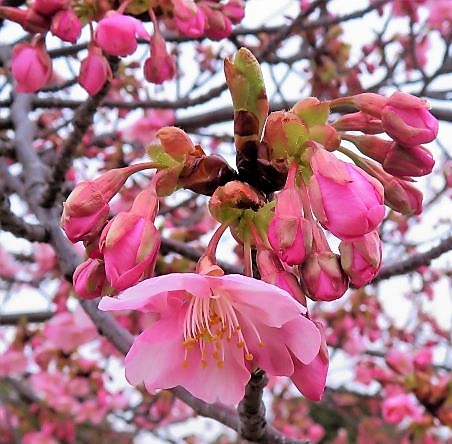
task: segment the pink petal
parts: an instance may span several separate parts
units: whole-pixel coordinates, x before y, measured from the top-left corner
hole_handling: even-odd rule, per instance
[[[219,278],[209,277],[210,284],[213,289],[218,288],[225,289],[229,294],[235,308],[240,312],[251,319],[255,319],[269,326],[276,327],[280,327],[287,322],[295,318],[301,313],[305,313],[306,309],[292,298],[285,290],[268,283],[240,275],[231,274]],[[271,306],[271,310],[267,309]]]
[[[178,370],[183,369],[184,352],[182,329],[183,318],[177,312],[174,316],[159,320],[145,330],[136,338],[125,359],[126,375],[127,380],[133,385],[137,385],[145,381],[147,390],[153,393],[158,389],[169,388],[179,385],[183,382]]]
[[[283,341],[289,348],[294,355],[304,364],[309,364],[318,355],[321,342],[321,335],[319,330],[313,322],[303,316],[300,316],[295,319],[285,324],[282,328],[282,332],[284,336]]]
[[[320,354],[309,364],[305,365],[295,361],[295,370],[291,378],[293,382],[302,394],[309,399],[315,401],[319,401],[321,398],[325,387],[328,368],[328,363],[324,361]]]
[[[259,344],[259,340],[250,324],[249,320],[238,314],[240,324],[242,332],[245,338],[246,344],[253,356],[253,363],[258,367],[263,369],[271,375],[278,376],[291,376],[294,370],[292,358],[285,345],[280,329],[259,325],[258,332],[263,345]]]
[[[246,384],[250,378],[250,374],[245,365],[244,361],[243,352],[232,342],[224,342],[225,356],[223,367],[219,367],[213,359],[208,359],[207,366],[201,365],[201,357],[198,347],[189,352],[189,363],[188,368],[184,369],[186,379],[180,384],[195,396],[209,403],[217,402],[218,401],[228,405],[235,405],[243,398]]]
[[[192,273],[172,273],[172,274],[160,276],[145,280],[132,287],[129,288],[120,293],[117,298],[103,297],[99,304],[99,309],[104,311],[111,310],[123,310],[127,309],[134,310],[140,310],[145,312],[152,311],[157,311],[154,307],[153,300],[156,296],[160,296],[168,292],[187,291],[198,296],[208,296],[211,294],[208,282],[205,277]]]

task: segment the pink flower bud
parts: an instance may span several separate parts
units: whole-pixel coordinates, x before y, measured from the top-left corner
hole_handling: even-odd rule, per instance
[[[376,134],[384,132],[383,126],[381,120],[370,115],[362,112],[358,112],[354,113],[346,114],[337,119],[333,124],[334,128],[339,131],[361,131],[367,134]]]
[[[387,98],[378,94],[372,93],[362,93],[351,97],[352,102],[360,111],[378,118],[381,118],[381,114],[383,109],[388,102]]]
[[[73,281],[76,293],[81,297],[87,299],[92,299],[101,296],[103,288],[106,282],[104,263],[102,260],[89,258],[89,259],[79,265],[74,272]]]
[[[426,101],[405,93],[397,92],[390,97],[387,104],[382,111],[382,122],[384,129],[394,140],[403,145],[411,146],[430,142],[436,138],[438,131],[438,120],[428,111],[429,106]]]
[[[197,38],[204,34],[206,18],[204,14],[193,0],[172,0],[174,7],[173,11],[175,24],[180,33],[192,38]]]
[[[14,7],[0,6],[0,17],[4,18],[19,24],[25,30],[32,33],[44,33],[48,31],[50,26],[50,22],[49,17],[42,15],[36,11],[32,9],[21,9]]]
[[[198,4],[204,14],[206,18],[206,22],[205,35],[211,39],[216,40],[220,40],[227,37],[231,34],[232,30],[232,25],[231,21],[222,11],[218,9],[218,5],[209,1],[203,1]]]
[[[160,245],[160,238],[158,230],[154,226],[153,222],[157,208],[157,197],[154,190],[146,189],[137,196],[130,211],[120,213],[109,222],[102,233],[100,241],[101,252],[103,253],[107,278],[113,288],[123,290],[136,284],[144,274],[148,277],[152,274]]]
[[[368,159],[360,158],[359,163],[360,167],[375,178],[382,184],[384,189],[385,203],[387,205],[394,210],[406,215],[416,214],[417,215],[422,212],[422,193],[413,186],[412,186],[410,182],[393,176],[384,171],[380,165]]]
[[[91,44],[88,50],[88,55],[81,63],[80,71],[78,80],[81,86],[92,96],[98,93],[102,88],[106,81],[112,79],[112,72],[108,60],[104,57],[100,48]]]
[[[386,172],[398,177],[405,177],[409,176],[416,177],[427,175],[432,171],[435,162],[430,151],[420,145],[412,146],[402,146],[395,143],[391,150],[387,154],[383,163],[383,167]]]
[[[223,9],[223,13],[228,17],[229,17],[232,23],[237,24],[241,22],[245,14],[245,2],[242,0],[229,0],[224,4]]]
[[[378,273],[381,265],[381,259],[382,253],[381,242],[377,232],[373,231],[360,238],[355,239],[351,241],[342,241],[339,246],[341,266],[345,272],[349,277],[351,282],[356,288],[360,288],[372,281]]]
[[[78,184],[71,193],[64,204],[63,213],[61,219],[61,225],[69,239],[74,243],[82,240],[89,241],[95,237],[100,231],[105,223],[109,213],[109,207],[108,203],[113,196],[119,191],[129,176],[133,173],[142,169],[141,165],[133,165],[128,167],[117,169],[112,169],[98,178],[92,181],[85,181]]]
[[[383,219],[385,212],[383,201],[383,187],[379,182],[356,166],[339,160],[332,154],[322,149],[316,148],[313,153],[311,160],[311,165],[313,172],[309,185],[309,193],[313,210],[320,223],[336,236],[342,239],[349,239],[361,236],[375,229]],[[344,205],[347,205],[347,211],[344,211]]]
[[[270,222],[268,230],[268,238],[272,247],[280,259],[289,265],[300,265],[304,260],[311,248],[312,240],[312,232],[311,223],[303,217],[302,212],[303,208],[300,190],[296,189],[292,167],[289,174],[286,185],[282,191],[278,194],[276,202],[275,214]]]
[[[258,249],[256,257],[256,260],[262,280],[277,286],[285,290],[295,299],[305,305],[306,305],[306,298],[295,275],[285,270],[281,262],[273,251],[266,249]]]
[[[330,301],[340,298],[348,288],[348,280],[340,265],[339,256],[332,252],[320,227],[318,225],[313,227],[313,250],[302,266],[301,271],[302,277],[309,294],[307,295],[315,300]]]
[[[339,256],[330,251],[324,251],[320,252],[312,252],[304,263],[302,269],[302,276],[308,290],[310,297],[315,300],[328,301],[336,300],[342,296],[348,288],[347,279],[340,266]]]
[[[20,43],[15,46],[12,53],[11,70],[13,76],[17,83],[16,88],[18,92],[32,93],[35,92],[47,84],[52,74],[52,62],[45,48],[43,38],[36,42],[30,43]]]
[[[182,129],[175,127],[163,127],[155,134],[158,138],[166,153],[178,161],[182,161],[185,157],[187,155],[192,152],[195,148],[193,143],[189,137]]]
[[[146,59],[144,66],[144,75],[147,81],[157,84],[161,84],[165,81],[173,78],[175,74],[176,70],[174,59],[167,51],[165,41],[159,32],[155,32],[151,38],[151,56]]]
[[[58,12],[52,17],[51,28],[51,32],[62,40],[71,43],[75,43],[80,36],[82,27],[82,23],[72,9],[66,9]]]
[[[104,18],[99,21],[95,34],[95,38],[98,45],[107,53],[114,56],[126,56],[133,53],[137,47],[136,35],[146,40],[149,40],[149,35],[145,29],[141,21],[133,17],[124,15],[113,11],[106,14]]]
[[[50,16],[54,14],[59,10],[68,9],[70,2],[70,0],[35,0],[32,5],[32,9],[37,12],[41,14]]]

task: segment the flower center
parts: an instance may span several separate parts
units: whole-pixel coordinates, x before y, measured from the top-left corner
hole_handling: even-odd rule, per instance
[[[201,353],[201,363],[203,367],[207,367],[209,352],[219,368],[223,367],[224,363],[225,353],[224,341],[236,341],[236,346],[243,350],[245,360],[251,361],[254,357],[250,352],[241,329],[235,310],[226,294],[213,294],[209,297],[202,297],[191,295],[184,323],[184,339],[183,344],[185,348],[185,353],[184,366],[188,366],[188,353],[196,344],[199,348]],[[257,331],[259,342],[261,342]]]

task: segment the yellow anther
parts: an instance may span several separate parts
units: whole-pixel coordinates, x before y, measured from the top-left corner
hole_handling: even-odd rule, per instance
[[[224,366],[224,361],[220,360],[222,361],[217,361],[217,367],[219,368],[223,368]]]
[[[208,365],[207,361],[205,359],[201,359],[201,364],[203,368],[206,368]]]
[[[250,353],[246,353],[245,356],[245,360],[250,361],[254,359],[253,355]]]

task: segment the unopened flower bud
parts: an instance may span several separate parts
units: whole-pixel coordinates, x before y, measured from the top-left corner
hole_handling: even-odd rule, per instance
[[[104,258],[106,276],[112,287],[117,290],[123,290],[136,284],[144,275],[148,277],[152,274],[160,245],[160,235],[153,222],[158,208],[156,191],[152,188],[143,191],[136,197],[130,211],[117,214],[105,227],[100,238],[100,248]]]
[[[383,163],[383,167],[386,172],[398,177],[417,177],[429,174],[432,170],[435,163],[432,155],[429,150],[420,145],[412,146],[402,146],[398,144],[395,144],[386,156]]]
[[[80,71],[78,80],[81,86],[92,96],[96,95],[102,88],[106,81],[112,79],[112,71],[107,59],[104,57],[100,48],[94,45],[90,45],[88,49],[88,55],[81,63]]]
[[[216,40],[220,40],[227,37],[231,34],[232,28],[232,23],[230,19],[224,13],[219,5],[208,0],[203,0],[197,4],[204,14],[205,18],[205,35],[211,39]]]
[[[17,92],[33,93],[45,86],[50,79],[52,72],[52,63],[50,57],[47,53],[43,39],[39,39],[31,43],[20,43],[15,46],[12,53],[11,70],[13,76],[17,83],[16,88]]]
[[[370,115],[362,112],[357,112],[355,113],[346,114],[337,119],[333,124],[334,128],[339,131],[361,131],[367,134],[376,134],[384,132],[383,126],[381,120]]]
[[[296,277],[291,273],[285,270],[279,259],[273,251],[266,249],[258,249],[256,256],[256,261],[262,280],[277,286],[287,291],[293,297],[304,305],[306,305],[306,298]]]
[[[408,94],[397,92],[390,97],[387,104],[382,111],[382,123],[385,131],[397,142],[403,145],[416,145],[430,142],[436,138],[438,131],[438,120],[428,111],[429,107],[428,102]]]
[[[315,214],[321,224],[336,236],[342,239],[348,239],[361,236],[375,229],[383,219],[385,212],[383,201],[383,187],[378,181],[356,166],[337,159],[333,154],[318,148],[314,150],[311,160],[312,174],[309,185],[309,195],[311,199],[311,204]],[[345,201],[347,206],[347,211],[343,211]]]
[[[294,114],[290,112],[280,111],[270,113],[267,119],[264,134],[264,140],[267,144],[269,148],[269,155],[270,159],[286,159],[289,157],[294,157],[299,158],[301,150],[303,145],[309,138],[308,130],[301,120]]]
[[[300,190],[296,187],[293,174],[294,172],[292,167],[289,174],[286,185],[282,191],[277,195],[275,213],[269,224],[268,231],[268,238],[272,247],[280,259],[289,265],[300,265],[310,251],[312,242],[312,230],[310,221],[304,218],[302,214],[303,208]]]
[[[74,272],[73,281],[76,293],[81,297],[87,299],[92,299],[101,296],[103,288],[106,282],[104,263],[102,260],[89,258],[78,266]]]
[[[416,214],[417,215],[422,212],[422,193],[407,181],[393,176],[388,173],[377,163],[368,159],[357,156],[353,159],[357,165],[380,182],[384,189],[385,204],[394,210],[406,215]]]
[[[331,251],[322,229],[317,225],[313,225],[313,248],[311,253],[301,267],[301,273],[303,281],[308,291],[308,296],[314,300],[331,301],[339,298],[344,294],[348,287],[348,279],[341,267],[339,257]]]
[[[173,158],[178,161],[183,161],[188,154],[195,150],[195,147],[189,136],[181,129],[176,127],[164,127],[157,131],[156,136],[159,140],[165,152]]]
[[[100,20],[96,29],[95,36],[97,44],[107,53],[114,56],[126,56],[133,53],[137,47],[137,36],[149,41],[149,35],[145,29],[141,21],[133,17],[115,12],[111,10],[104,18]]]
[[[296,114],[308,128],[315,125],[322,125],[326,124],[330,113],[329,103],[325,102],[320,102],[317,98],[313,97],[308,97],[296,103],[290,111]]]
[[[109,213],[109,207],[108,203],[111,199],[121,188],[129,176],[135,172],[143,169],[144,163],[123,168],[115,169],[109,171],[93,181],[85,181],[78,184],[71,193],[64,204],[63,213],[61,219],[61,224],[68,237],[73,243],[83,240],[91,240],[99,233],[105,223]]]
[[[229,17],[232,23],[236,24],[240,23],[243,18],[245,14],[245,4],[244,0],[228,0],[223,6],[223,13],[228,17]]]
[[[203,12],[196,4],[193,0],[172,0],[174,7],[173,11],[174,17],[174,21],[180,33],[192,38],[199,38],[204,33],[206,18]]]
[[[80,36],[82,27],[82,23],[72,9],[67,9],[65,10],[61,10],[55,14],[52,18],[51,25],[51,32],[62,40],[71,43],[75,43]]]
[[[342,268],[349,277],[351,282],[356,288],[360,288],[372,281],[378,273],[381,265],[381,259],[382,253],[381,242],[377,232],[373,231],[359,238],[348,241],[342,241],[339,246],[341,264]]]
[[[251,209],[256,211],[265,204],[264,198],[253,188],[249,185],[239,181],[235,180],[227,183],[223,186],[217,188],[213,194],[209,202],[209,211],[216,220],[222,223],[231,219],[240,217],[244,210]]]
[[[152,83],[161,84],[165,81],[173,78],[175,74],[176,70],[174,59],[167,51],[165,41],[159,32],[154,32],[151,38],[151,54],[149,58],[147,58],[144,64],[144,75],[146,80]]]

